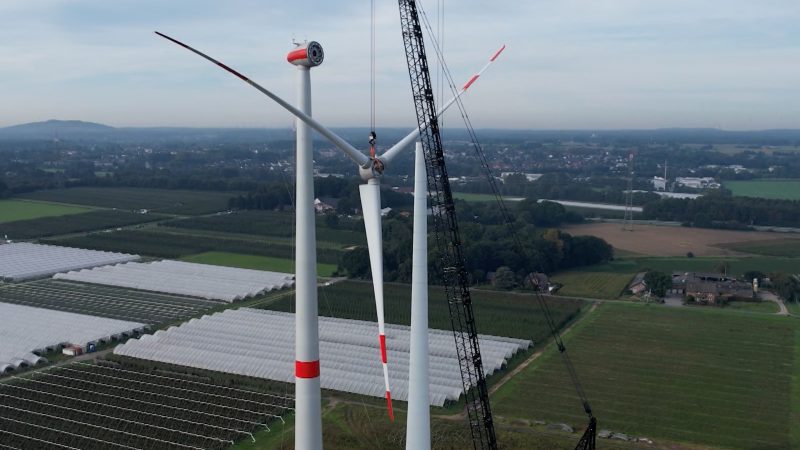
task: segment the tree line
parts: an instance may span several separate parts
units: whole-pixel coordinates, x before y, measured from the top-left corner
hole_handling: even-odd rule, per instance
[[[681,222],[688,226],[707,228],[746,228],[754,225],[771,226],[796,227],[800,225],[800,201],[726,196],[722,194],[711,194],[695,199],[663,199],[643,205],[643,217],[649,219]]]
[[[613,259],[613,248],[602,239],[591,236],[574,236],[554,228],[565,221],[578,219],[558,204],[538,204],[534,202],[521,202],[512,209],[515,227],[527,252],[527,256],[518,252],[505,224],[497,211],[497,207],[490,203],[484,205],[459,202],[457,207],[467,269],[474,284],[484,284],[487,280],[487,275],[502,267],[509,267],[513,271],[516,282],[521,285],[529,272],[551,272],[600,263]],[[413,218],[393,214],[383,220],[384,254],[384,276],[387,281],[411,282],[412,230]],[[370,278],[370,271],[368,250],[363,246],[343,254],[338,271],[343,275],[358,278]],[[431,283],[441,283],[441,259],[434,236],[430,234],[428,245],[429,276]]]

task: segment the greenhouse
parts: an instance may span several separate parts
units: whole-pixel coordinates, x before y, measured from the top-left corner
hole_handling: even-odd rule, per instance
[[[294,314],[274,311],[240,308],[194,319],[182,325],[129,341],[115,349],[116,354],[168,363],[287,382],[294,382]],[[322,388],[378,397],[383,397],[385,393],[377,339],[377,323],[371,322],[321,317],[319,322],[321,380]],[[447,401],[457,401],[462,391],[461,378],[452,331],[430,330],[430,404],[441,407]],[[410,328],[406,326],[386,325],[388,357],[393,398],[406,401],[408,394]],[[531,341],[490,336],[479,336],[485,374],[489,375],[502,367],[508,358],[532,345]]]
[[[21,368],[47,362],[44,357],[37,355],[56,350],[66,344],[73,344],[84,348],[88,344],[116,340],[122,337],[135,335],[144,331],[146,324],[130,322],[18,305],[0,303],[0,316],[2,323],[0,330],[0,371],[8,372]]]
[[[0,244],[0,279],[8,281],[22,281],[32,279],[48,277],[56,273],[89,268],[106,265],[138,260],[140,256],[120,253],[109,252],[27,243]]]
[[[147,263],[132,263],[59,274],[53,278],[60,279],[123,287],[230,302],[259,295],[263,293],[292,286],[294,282],[291,274],[183,262],[167,260]]]

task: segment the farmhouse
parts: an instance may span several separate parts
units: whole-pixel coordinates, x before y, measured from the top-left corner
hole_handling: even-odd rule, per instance
[[[338,200],[330,198],[322,198],[324,199],[317,198],[314,202],[315,211],[319,214],[322,214],[335,211],[338,204]]]
[[[525,278],[524,283],[525,287],[529,288],[536,287],[539,292],[547,293],[551,292],[552,288],[550,281],[547,275],[543,273],[537,272],[532,272]],[[531,287],[531,280],[536,285]]]
[[[638,295],[642,293],[647,289],[647,285],[644,279],[646,272],[641,272],[636,274],[634,278],[628,286],[628,288],[633,294]]]
[[[738,281],[735,278],[716,273],[688,272],[674,272],[672,276],[672,293],[684,294],[687,299],[691,297],[698,303],[713,305],[723,303],[727,300],[734,297],[739,298],[751,298],[755,295],[751,284]]]

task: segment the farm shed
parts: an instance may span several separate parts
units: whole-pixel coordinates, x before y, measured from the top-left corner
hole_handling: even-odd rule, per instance
[[[142,332],[146,328],[144,324],[97,317],[25,306],[0,303],[0,316],[2,323],[0,330],[0,370],[5,371],[13,370],[23,367],[47,362],[46,358],[35,354],[58,350],[70,343],[82,347],[92,341],[109,341],[124,334],[131,335]]]
[[[140,259],[138,255],[90,250],[28,243],[13,243],[0,246],[0,278],[9,281],[22,281],[32,279],[49,277],[55,273],[88,268],[137,260]]]
[[[293,286],[293,275],[284,273],[235,268],[167,260],[146,263],[132,263],[59,274],[53,278],[122,287],[224,301],[232,302],[271,291]]]
[[[274,311],[241,308],[215,314],[129,341],[115,349],[115,354],[167,363],[294,383],[294,314]],[[319,322],[322,388],[383,398],[385,392],[377,339],[377,324],[373,322],[321,317]],[[447,401],[457,401],[462,391],[461,378],[452,331],[430,329],[429,333],[430,347],[431,405],[442,406]],[[393,398],[407,401],[410,340],[410,326],[386,325],[388,357]],[[517,352],[532,346],[532,341],[481,335],[480,343],[485,373],[489,375],[499,369]]]

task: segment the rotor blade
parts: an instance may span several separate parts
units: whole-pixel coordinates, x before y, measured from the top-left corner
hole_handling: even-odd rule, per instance
[[[314,119],[293,106],[281,98],[235,70],[203,53],[175,39],[155,30],[156,34],[198,55],[215,64],[249,84],[259,91],[273,100],[296,117],[304,122],[327,139],[334,145],[343,151],[355,162],[360,166],[367,167],[369,163],[369,157],[359,151],[354,147],[329,129]]]
[[[498,57],[504,50],[507,47],[504,45],[496,51],[485,65],[478,72],[471,76],[468,80],[456,94],[456,95],[443,105],[436,113],[438,118],[463,95],[472,85],[488,68]],[[410,145],[420,136],[422,129],[417,128],[390,148],[379,157],[380,160],[387,164],[391,162],[399,153]]]
[[[376,179],[371,179],[365,184],[359,186],[364,221],[369,253],[378,323],[380,352],[384,375],[388,413],[391,420],[394,420],[389,382],[386,344],[384,314],[383,269],[382,235],[381,220],[381,205],[380,186]]]

